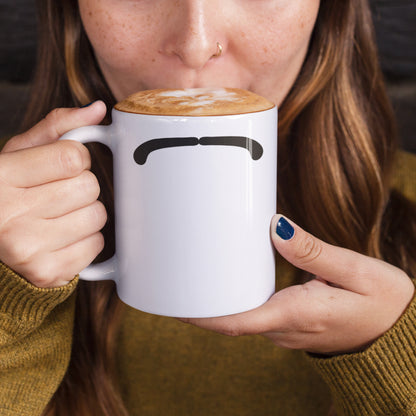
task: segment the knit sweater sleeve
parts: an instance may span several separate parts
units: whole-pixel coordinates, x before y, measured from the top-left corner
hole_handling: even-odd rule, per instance
[[[338,416],[367,416],[416,415],[416,298],[414,298],[404,314],[393,327],[363,352],[342,355],[329,358],[320,358],[308,355],[310,361],[321,375],[331,390]]]
[[[308,356],[313,365],[321,375],[331,390],[338,416],[372,416],[401,415],[416,416],[416,295],[405,312],[395,325],[363,352],[337,356],[330,358],[321,358]],[[396,168],[396,173],[391,187],[400,192],[410,200],[416,202],[416,155],[401,152],[397,155]]]
[[[0,262],[0,415],[5,416],[17,415],[22,416],[32,416],[41,415],[60,383],[68,367],[71,351],[75,296],[70,296],[74,293],[77,283],[76,278],[66,286],[54,289],[43,289],[33,286]]]

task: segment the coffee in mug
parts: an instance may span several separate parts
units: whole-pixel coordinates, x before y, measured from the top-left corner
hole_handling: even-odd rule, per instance
[[[154,314],[178,317],[211,317],[237,313],[255,308],[264,303],[275,292],[275,256],[269,233],[270,220],[276,211],[277,133],[277,109],[269,100],[248,91],[231,88],[198,88],[178,90],[161,89],[139,92],[118,103],[112,111],[112,125],[82,127],[66,134],[61,138],[85,142],[98,141],[108,146],[113,153],[115,206],[115,226],[116,252],[114,257],[102,263],[91,265],[80,273],[80,278],[87,280],[115,280],[120,300],[137,309]]]

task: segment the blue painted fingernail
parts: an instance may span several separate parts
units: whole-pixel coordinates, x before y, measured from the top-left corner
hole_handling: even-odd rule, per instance
[[[85,108],[93,104],[95,101],[93,101],[80,107],[81,108]]]
[[[292,226],[284,217],[280,217],[279,221],[277,222],[276,231],[277,235],[284,240],[289,240],[293,237],[294,233],[294,229]]]

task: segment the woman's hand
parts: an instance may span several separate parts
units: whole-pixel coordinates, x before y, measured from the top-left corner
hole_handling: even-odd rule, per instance
[[[65,284],[90,263],[103,248],[103,237],[99,231],[106,223],[106,212],[103,206],[97,199],[100,191],[97,179],[89,170],[91,162],[89,153],[85,146],[77,142],[57,140],[65,133],[75,128],[99,123],[107,112],[103,102],[97,102],[87,108],[63,108],[54,110],[30,130],[11,139],[6,144],[0,155],[0,259],[6,264],[33,284],[39,287],[57,287]]]
[[[363,349],[393,326],[407,307],[414,294],[414,285],[408,276],[398,268],[379,260],[365,256],[349,250],[327,244],[309,234],[283,217],[277,215],[272,219],[271,232],[274,246],[284,258],[297,267],[313,274],[315,278],[305,284],[288,287],[276,293],[263,305],[251,311],[218,318],[190,319],[182,320],[201,327],[229,335],[240,335],[261,334],[269,338],[278,346],[294,349],[301,349],[323,354],[335,354],[358,351]],[[276,233],[276,227],[282,237]]]

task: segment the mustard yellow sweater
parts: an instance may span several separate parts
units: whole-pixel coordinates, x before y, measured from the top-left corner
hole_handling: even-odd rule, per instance
[[[334,401],[338,415],[416,415],[416,300],[414,300],[395,326],[363,352],[327,358],[313,358],[302,352],[280,349],[261,336],[231,338],[202,330],[170,318],[154,316],[126,307],[121,329],[117,358],[123,395],[131,416],[169,415],[228,416],[244,415],[259,416],[276,415],[325,416]],[[74,313],[74,295],[77,285],[77,278],[64,287],[53,289],[39,289],[30,284],[4,265],[0,263],[0,415],[32,416],[41,414],[64,375],[69,361]],[[412,199],[416,201],[416,156],[400,154],[395,187]],[[279,287],[291,284],[293,272],[289,264],[278,264]]]

